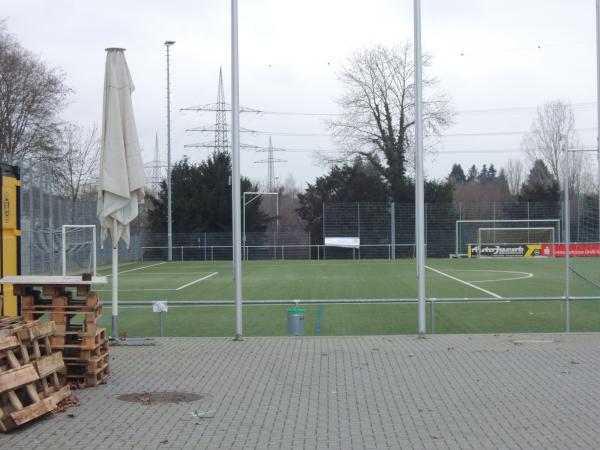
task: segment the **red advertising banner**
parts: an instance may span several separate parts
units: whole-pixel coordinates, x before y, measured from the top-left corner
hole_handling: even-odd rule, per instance
[[[600,243],[577,243],[569,245],[569,255],[572,257],[600,257]],[[546,256],[565,257],[565,244],[557,244],[553,245],[549,244],[544,244],[542,247],[542,256]]]

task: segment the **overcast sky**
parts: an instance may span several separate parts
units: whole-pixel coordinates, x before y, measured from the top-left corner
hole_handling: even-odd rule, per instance
[[[509,158],[524,157],[519,145],[523,132],[529,129],[537,105],[558,98],[573,103],[581,139],[586,147],[596,146],[596,83],[595,0],[422,0],[422,48],[433,56],[432,72],[452,99],[456,113],[455,124],[427,158],[426,170],[429,177],[446,177],[454,161],[467,166],[493,163],[501,168]],[[60,67],[67,73],[67,83],[74,91],[63,117],[87,127],[101,122],[105,47],[126,47],[126,56],[136,88],[133,98],[139,135],[143,145],[145,162],[153,159],[154,135],[158,133],[161,150],[166,159],[166,60],[163,41],[176,40],[172,50],[172,80],[173,160],[186,154],[195,161],[205,158],[210,150],[183,147],[188,143],[214,141],[214,135],[185,132],[189,128],[214,124],[214,113],[179,112],[181,108],[216,102],[219,66],[223,67],[226,99],[230,99],[230,1],[222,0],[124,1],[4,0],[0,16],[7,18],[7,28],[28,48],[51,65]],[[350,51],[377,44],[392,45],[412,39],[412,0],[239,0],[240,78],[240,103],[245,106],[266,111],[330,114],[340,113],[335,101],[343,88],[334,76]],[[273,145],[290,151],[276,153],[277,158],[288,161],[276,164],[275,171],[281,182],[291,173],[299,184],[309,182],[327,169],[314,158],[314,151],[325,152],[337,149],[327,134],[326,115],[242,115],[242,127],[266,132],[252,136],[242,135],[242,143],[266,146],[272,133]],[[243,150],[242,173],[261,182],[266,178],[267,164],[254,163],[267,157],[264,153]]]

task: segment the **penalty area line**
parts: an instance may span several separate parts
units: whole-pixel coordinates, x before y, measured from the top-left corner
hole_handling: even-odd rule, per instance
[[[214,272],[210,274],[206,276],[205,276],[186,284],[175,289],[176,290],[180,290],[190,286],[218,274],[218,272]]]
[[[458,282],[466,285],[470,287],[478,290],[496,298],[500,299],[504,298],[501,296],[490,291],[458,278],[438,270],[428,266],[424,266],[428,269],[441,275]]]
[[[118,272],[118,274],[128,273],[131,272],[144,269],[150,267],[158,266],[159,265],[166,264],[166,262],[159,262],[161,263],[157,263],[131,269],[126,270]],[[113,273],[105,275],[108,277],[112,276],[112,274]]]

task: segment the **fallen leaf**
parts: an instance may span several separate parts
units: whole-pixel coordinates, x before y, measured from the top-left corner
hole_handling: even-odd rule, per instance
[[[202,419],[207,418],[211,418],[215,416],[216,410],[212,410],[202,411],[195,410],[192,414],[194,417]]]

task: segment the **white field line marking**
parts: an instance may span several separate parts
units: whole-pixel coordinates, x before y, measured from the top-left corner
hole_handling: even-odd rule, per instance
[[[470,282],[474,283],[483,283],[501,281],[511,281],[531,278],[535,275],[533,273],[516,271],[498,270],[474,269],[447,269],[446,272],[479,272],[498,273],[502,273],[517,274],[521,276],[502,278],[485,280],[474,280]]]
[[[165,288],[155,288],[157,289],[149,288],[143,288],[141,289],[119,289],[119,292],[127,292],[148,291],[172,291],[177,290],[174,288],[167,289]],[[95,290],[95,292],[112,292],[112,290]]]
[[[205,271],[207,272],[192,272],[194,273],[186,272],[145,272],[141,274],[137,274],[136,276],[147,276],[166,275],[181,276],[185,276],[201,274],[211,274],[214,272]]]
[[[501,299],[503,298],[501,296],[490,291],[477,286],[473,284],[438,270],[428,266],[424,266],[428,269],[441,275],[468,286],[483,292],[496,298]]]
[[[177,288],[174,290],[180,290],[190,286],[206,279],[218,274],[218,272],[213,272],[213,273],[193,281]]]
[[[135,271],[144,269],[146,268],[164,264],[166,264],[166,262],[162,262],[154,264],[153,264],[136,268],[118,272],[118,274],[121,274]],[[108,277],[112,276],[112,274],[107,274],[109,275],[105,275]]]

